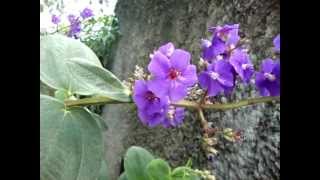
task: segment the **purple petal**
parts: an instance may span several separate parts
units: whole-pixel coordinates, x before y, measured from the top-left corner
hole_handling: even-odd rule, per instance
[[[195,65],[188,65],[186,69],[182,72],[181,76],[179,76],[178,80],[183,84],[189,87],[190,86],[194,85],[195,84],[197,80],[196,67]]]
[[[252,68],[248,68],[250,69],[247,69],[243,71],[243,75],[242,79],[244,82],[245,83],[249,83],[250,80],[254,72],[254,69]]]
[[[53,24],[57,24],[56,25],[60,23],[61,20],[59,16],[53,15],[52,16],[51,20]]]
[[[155,52],[155,54],[153,56],[151,61],[148,66],[148,70],[149,70],[151,74],[158,78],[166,78],[168,72],[170,67],[169,60],[166,56],[159,52]]]
[[[178,108],[175,108],[174,112],[173,119],[169,119],[169,117],[166,117],[162,123],[162,126],[166,128],[174,127],[178,127],[179,126],[183,123],[184,117],[184,108],[176,107]]]
[[[229,25],[230,30],[229,35],[229,37],[226,43],[226,44],[231,45],[231,44],[236,45],[240,39],[240,36],[238,34],[239,28],[239,24],[235,24],[230,26]]]
[[[275,65],[273,60],[269,58],[267,59],[266,59],[262,61],[261,70],[265,73],[271,73],[274,67],[274,65]]]
[[[161,97],[166,96],[168,93],[170,82],[170,80],[158,79],[155,79],[148,81],[148,87],[156,96]]]
[[[165,117],[163,113],[155,113],[151,115],[148,117],[148,126],[150,127],[154,127],[160,124],[161,124],[161,123],[164,119]]]
[[[171,56],[173,53],[175,49],[174,45],[172,45],[174,44],[170,42],[164,45],[159,48],[159,51],[168,57],[172,57]]]
[[[72,23],[76,20],[76,16],[72,14],[70,14],[69,16],[68,14],[68,19],[70,23]]]
[[[225,42],[223,42],[220,38],[214,37],[212,41],[212,46],[210,48],[214,57],[218,55],[223,54],[226,50],[227,46],[226,46]]]
[[[162,123],[162,126],[165,128],[170,128],[172,126],[171,121],[167,118],[165,118]]]
[[[173,67],[178,70],[183,71],[190,63],[191,56],[189,52],[188,52],[180,49],[176,49],[173,53],[170,59],[170,61],[172,65],[172,67]]]
[[[271,82],[267,83],[267,88],[270,94],[270,96],[276,96],[280,95],[280,84],[275,81],[273,82]]]
[[[248,54],[244,52],[240,49],[236,48],[238,49],[233,50],[233,51],[230,57],[229,61],[230,63],[238,74],[241,76],[239,77],[243,77],[243,71],[242,64],[247,64],[249,62],[249,58]]]
[[[280,80],[280,61],[278,60],[276,60],[275,63],[272,73],[273,74],[275,75],[278,80]]]
[[[209,96],[215,96],[220,92],[224,90],[223,88],[217,80],[211,80],[209,84],[208,93]]]
[[[210,82],[210,78],[208,74],[208,73],[205,72],[201,72],[198,78],[199,82],[200,85],[202,89],[208,89]]]
[[[242,50],[237,48],[232,53],[229,60],[230,63],[233,67],[236,72],[245,83],[248,83],[253,73],[254,69],[253,70],[253,65],[248,54]],[[247,66],[244,70],[244,67],[243,66]]]
[[[133,94],[133,99],[136,105],[140,108],[144,108],[146,104],[145,98],[145,94],[148,90],[147,86],[145,82],[146,81],[140,80],[139,80],[135,81],[135,82]]]
[[[201,39],[201,47],[202,49],[209,48],[211,46],[211,42],[209,40],[205,39]]]
[[[141,122],[145,125],[147,125],[148,117],[148,116],[145,111],[138,109],[138,116]]]
[[[269,94],[266,88],[266,80],[263,73],[259,72],[257,72],[256,75],[255,84],[260,93],[261,96],[268,96]]]
[[[234,79],[232,71],[232,67],[229,63],[222,60],[215,62],[215,72],[216,72],[220,75],[218,79],[219,82],[225,86],[226,86],[230,87],[234,85],[233,84]]]
[[[219,78],[216,80],[220,81],[218,82],[225,86],[230,87],[232,87],[234,85],[233,82],[233,77],[232,73],[228,73],[230,74],[224,74],[224,76],[217,77]]]
[[[274,47],[274,51],[279,52],[280,52],[280,34],[276,36],[273,41]]]
[[[234,87],[235,86],[229,87],[225,87],[227,86],[223,87],[224,89],[224,94],[227,95],[231,95],[232,91],[233,93]]]
[[[83,10],[80,14],[80,16],[84,19],[88,18],[92,16],[93,16],[93,11],[91,9],[87,8],[83,9]]]
[[[173,122],[173,126],[176,127],[182,124],[182,123],[184,119],[184,108],[179,107],[177,108],[176,108]]]
[[[171,100],[171,101],[175,102],[180,100],[184,98],[187,94],[187,87],[180,83],[176,81],[171,81],[171,87],[169,89],[169,96]]]

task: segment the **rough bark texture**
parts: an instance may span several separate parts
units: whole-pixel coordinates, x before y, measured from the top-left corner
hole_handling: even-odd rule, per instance
[[[132,145],[139,145],[151,151],[157,156],[169,160],[172,166],[184,164],[190,156],[193,160],[194,166],[200,168],[207,168],[212,170],[219,180],[265,180],[280,179],[280,108],[279,104],[270,103],[251,106],[224,112],[206,112],[207,119],[218,126],[245,130],[246,140],[240,144],[229,143],[221,141],[218,147],[220,154],[212,162],[208,161],[200,147],[200,130],[196,112],[189,111],[182,127],[174,129],[155,128],[151,129],[142,126],[138,119],[133,105],[105,105],[103,115],[110,128],[106,134],[107,157],[109,165],[111,179],[115,179],[119,175],[121,158],[128,147]],[[227,23],[240,23],[241,31],[250,40],[251,52],[257,56],[253,60],[257,63],[263,59],[271,56],[272,38],[280,32],[280,1],[276,0],[265,1],[261,0],[232,0],[228,1],[218,0],[203,0],[199,1],[187,0],[118,0],[116,11],[120,24],[121,38],[117,45],[114,62],[111,66],[111,71],[124,80],[133,71],[136,64],[144,66],[149,62],[149,54],[161,44],[170,41],[177,47],[185,49],[193,54],[192,60],[195,64],[199,59],[200,50],[199,45],[200,39],[208,37],[207,28],[211,26],[220,25]],[[252,88],[239,86],[236,93],[232,96],[233,100],[257,96],[257,92]]]

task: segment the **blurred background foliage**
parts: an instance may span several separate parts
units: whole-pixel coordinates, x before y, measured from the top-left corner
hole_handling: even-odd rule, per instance
[[[40,0],[40,38],[45,35],[59,33],[66,35],[70,28],[70,23],[68,20],[68,15],[72,14],[78,16],[81,11],[85,8],[90,8],[93,12],[93,16],[85,20],[81,21],[81,31],[79,34],[79,40],[84,43],[93,50],[105,68],[108,68],[113,62],[112,49],[115,47],[120,36],[118,19],[114,14],[114,7],[116,3],[116,0]],[[50,95],[54,94],[54,90],[44,84],[40,80],[40,93]],[[53,15],[60,17],[61,21],[58,25],[54,24],[51,19]],[[89,108],[100,115],[102,106],[93,106]]]

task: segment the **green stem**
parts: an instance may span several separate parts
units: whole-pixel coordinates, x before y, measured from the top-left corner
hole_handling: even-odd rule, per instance
[[[105,97],[89,97],[91,98],[87,98],[75,100],[65,100],[64,102],[67,107],[80,106],[96,105],[107,104],[114,104],[129,103],[133,103],[131,102],[123,102],[115,100]]]
[[[181,107],[184,107],[192,109],[200,109],[198,108],[206,109],[225,110],[232,109],[255,104],[269,102],[276,101],[280,101],[280,96],[275,96],[277,97],[262,97],[243,100],[239,101],[240,102],[221,104],[203,104],[201,105],[196,102],[183,100],[176,103],[173,103],[173,105]],[[67,107],[76,106],[99,105],[97,104],[115,104],[128,103],[132,103],[132,101],[128,102],[122,102],[104,97],[89,97],[91,98],[87,98],[76,100],[65,100],[65,104]]]
[[[200,108],[198,108],[198,111],[201,125],[204,130],[207,130],[208,128],[208,124],[207,120],[206,120],[202,109]]]
[[[240,102],[221,104],[205,104],[199,105],[198,103],[189,101],[182,100],[182,101],[173,104],[173,105],[181,107],[191,108],[192,109],[199,108],[206,109],[225,110],[237,108],[244,106],[246,106],[261,103],[276,101],[280,101],[280,97],[278,96],[274,96],[276,97],[262,97],[249,99],[238,101]]]

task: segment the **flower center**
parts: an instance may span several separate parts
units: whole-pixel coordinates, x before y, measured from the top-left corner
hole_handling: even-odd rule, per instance
[[[221,55],[219,55],[215,58],[218,60],[223,60],[223,56]]]
[[[169,106],[168,113],[167,111],[167,116],[169,120],[173,120],[175,115],[175,107],[173,106]]]
[[[274,81],[276,79],[275,75],[274,75],[270,73],[264,73],[265,78],[266,78],[270,81]]]
[[[217,35],[221,40],[226,41],[228,40],[230,35],[228,31],[224,30],[219,30],[221,31],[217,33]]]
[[[243,70],[249,69],[253,68],[253,65],[251,64],[242,64],[242,66],[241,66]]]
[[[210,77],[214,80],[218,79],[219,78],[219,74],[215,72],[211,72],[210,75]]]
[[[155,96],[153,92],[149,91],[147,93],[146,91],[145,97],[148,101],[152,102],[155,101],[159,101],[159,98]]]
[[[177,77],[181,75],[181,72],[173,68],[171,70],[170,68],[169,74],[170,75],[168,75],[171,80],[173,80],[177,78]]]

